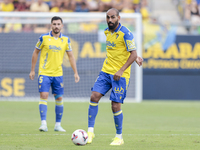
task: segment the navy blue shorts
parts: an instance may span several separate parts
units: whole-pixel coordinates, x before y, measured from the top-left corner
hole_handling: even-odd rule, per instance
[[[114,75],[108,74],[104,72],[101,71],[94,84],[94,85],[91,90],[94,91],[101,93],[103,95],[104,95],[111,89],[112,89],[110,97],[110,100],[115,101],[113,102],[123,103],[124,100],[126,96],[126,92],[129,85],[129,78],[127,78],[121,77],[119,81],[115,81],[113,78]]]
[[[38,84],[39,92],[49,92],[51,86],[52,90],[52,94],[56,94],[63,95],[64,93],[63,77],[63,76],[56,77],[52,77],[43,75],[40,75],[38,78]]]

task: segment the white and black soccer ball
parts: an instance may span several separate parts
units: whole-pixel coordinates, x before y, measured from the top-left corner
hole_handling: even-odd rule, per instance
[[[82,129],[78,129],[76,130],[72,133],[72,137],[71,138],[72,142],[76,145],[81,145],[82,146],[86,144],[88,140],[88,136],[86,132],[87,131],[85,131]]]

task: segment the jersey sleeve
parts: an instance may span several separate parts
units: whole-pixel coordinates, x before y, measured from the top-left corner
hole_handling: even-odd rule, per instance
[[[133,35],[130,31],[126,31],[128,32],[125,32],[124,39],[127,50],[127,51],[131,51],[136,50],[135,42],[134,39]]]
[[[35,48],[38,48],[36,49],[41,50],[43,46],[43,36],[39,36],[41,37],[39,38],[37,43],[36,44]]]
[[[71,43],[69,37],[68,40],[68,44],[66,50],[67,52],[72,51]]]

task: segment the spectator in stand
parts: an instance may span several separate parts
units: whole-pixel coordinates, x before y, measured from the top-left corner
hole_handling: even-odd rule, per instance
[[[88,5],[87,3],[89,10],[90,11],[98,11],[99,7],[98,6],[98,2],[99,4],[98,0],[87,0]]]
[[[75,8],[75,2],[72,0],[64,0],[64,1],[61,6],[60,8],[60,12],[74,12]]]
[[[37,0],[37,1],[32,3],[30,7],[30,11],[35,12],[49,12],[49,8],[48,4],[45,3],[44,0]]]
[[[29,7],[31,7],[27,4],[29,3],[26,3],[26,0],[17,0],[19,1],[15,1],[14,5],[15,7],[15,11],[29,11]]]
[[[184,20],[186,23],[199,24],[200,22],[199,14],[199,10],[198,5],[196,0],[188,1],[189,0],[185,1],[185,6],[186,4],[185,11]]]
[[[190,12],[191,16],[190,17],[191,23],[195,25],[200,24],[200,18],[199,14],[200,16],[199,12],[198,5],[196,0],[193,0],[190,5]]]
[[[81,1],[76,1],[76,5],[75,12],[89,12],[89,8],[87,0],[79,0]]]
[[[63,3],[63,1],[61,0],[53,0],[51,4],[51,7],[50,12],[60,12],[60,9]]]
[[[140,14],[141,12],[143,20],[148,20],[149,19],[149,15],[148,6],[147,0],[142,0],[141,3]]]
[[[44,0],[45,3],[48,4],[49,8],[51,6],[52,0]]]
[[[122,6],[121,7],[120,11],[121,9],[121,12],[126,13],[134,13],[135,12],[133,8],[133,4],[132,1],[128,0],[123,0],[122,3],[123,4],[118,7]],[[118,9],[119,11],[119,8]]]
[[[0,5],[0,11],[10,12],[15,10],[14,9],[13,0],[4,0]]]
[[[101,12],[105,12],[111,8],[112,8],[114,3],[115,3],[116,0],[99,0],[99,11]]]
[[[139,13],[140,11],[141,5],[140,5],[142,0],[132,0],[133,8],[136,13]]]

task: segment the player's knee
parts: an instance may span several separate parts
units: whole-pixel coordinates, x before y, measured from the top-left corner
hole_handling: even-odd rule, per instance
[[[44,92],[41,92],[40,94],[40,98],[43,99],[48,99],[48,93]]]
[[[100,99],[102,96],[100,93],[96,92],[92,92],[92,94],[90,100],[90,101],[98,103]]]
[[[121,106],[120,103],[115,103],[117,102],[113,103],[113,101],[111,107],[113,112],[116,112],[121,110]]]

